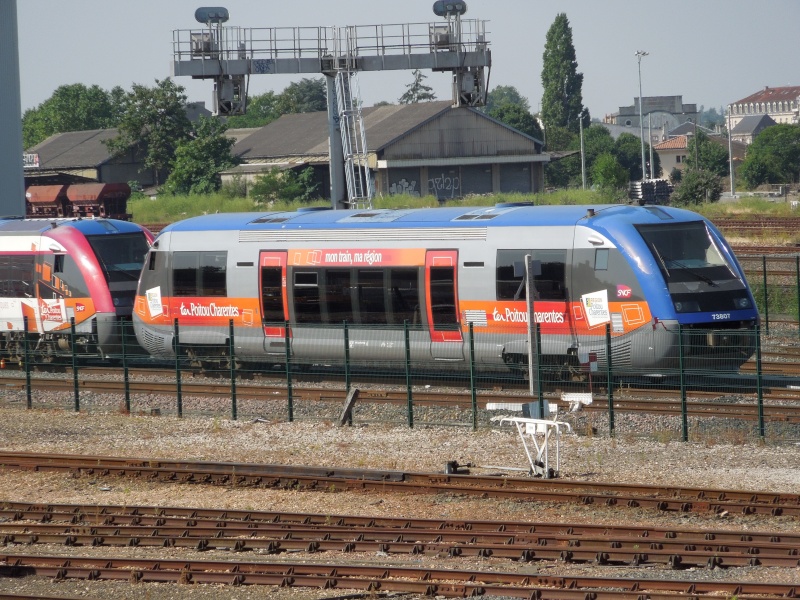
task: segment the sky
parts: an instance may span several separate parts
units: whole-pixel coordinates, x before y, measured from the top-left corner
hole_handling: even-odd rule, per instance
[[[464,18],[485,21],[492,57],[488,86],[514,86],[536,112],[540,108],[542,57],[547,31],[559,13],[566,13],[571,26],[579,73],[583,73],[583,102],[595,119],[633,104],[640,91],[636,50],[650,53],[641,60],[642,96],[681,95],[684,103],[718,109],[765,88],[800,84],[796,44],[800,10],[799,0],[673,0],[667,3],[648,0],[467,0],[468,10]],[[348,26],[438,22],[431,0],[302,0],[298,2],[276,2],[269,0],[228,0],[207,5],[195,0],[17,0],[22,110],[37,107],[61,85],[79,83],[108,90],[117,85],[128,91],[133,83],[150,86],[171,75],[173,29],[201,29],[193,15],[199,6],[225,6],[231,15],[227,25],[247,28]],[[380,101],[396,102],[413,79],[409,70],[360,73],[359,83],[365,107]],[[308,75],[252,75],[248,93],[280,92],[290,83]],[[175,82],[184,87],[189,101],[205,101],[210,108],[213,82],[180,77]],[[427,72],[425,81],[441,100],[451,98],[450,74]]]

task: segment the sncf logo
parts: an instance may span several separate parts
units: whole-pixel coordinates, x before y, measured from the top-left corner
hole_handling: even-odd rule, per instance
[[[630,298],[632,295],[632,290],[630,287],[623,285],[617,285],[617,298]]]
[[[86,310],[86,306],[84,304],[80,303],[76,303],[75,306],[75,311],[78,312],[83,312]]]

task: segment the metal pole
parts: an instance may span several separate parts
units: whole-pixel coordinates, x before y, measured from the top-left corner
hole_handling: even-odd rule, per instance
[[[542,361],[537,358],[541,356],[541,337],[540,324],[536,322],[535,327],[537,365],[537,394],[539,405],[539,413],[541,418],[546,418],[544,410],[543,384],[543,380],[542,376],[543,372],[543,368]]]
[[[642,106],[643,104],[642,91],[641,68],[641,58],[648,55],[648,53],[640,50],[635,53],[638,61],[639,87],[639,108],[640,126],[641,156],[642,179],[646,178],[645,158],[645,154],[643,130],[643,110]]]
[[[126,335],[127,323],[124,321],[120,321],[119,324],[121,328],[121,347],[122,357],[123,375],[126,413],[130,415],[131,409],[130,391],[129,370],[127,360],[127,353],[126,349],[127,343]]]
[[[685,377],[684,358],[683,329],[679,322],[678,329],[679,368],[680,395],[681,403],[682,427],[682,441],[688,442],[688,412]]]
[[[79,388],[78,373],[75,338],[76,340],[76,331],[75,318],[71,316],[70,321],[71,343],[71,355],[73,376],[74,398],[74,411],[79,413],[80,409]]]
[[[614,402],[613,390],[612,371],[611,328],[607,322],[605,329],[606,345],[606,356],[607,396],[609,415],[609,433],[610,437],[615,437],[615,425]],[[591,369],[589,375],[591,378]]]
[[[649,151],[650,167],[649,171],[650,175],[650,179],[654,179],[653,147],[652,143],[651,120],[652,113],[648,112],[648,143]]]
[[[763,284],[764,313],[765,333],[767,335],[769,335],[769,314],[768,299],[767,276],[767,270],[766,255],[762,255]]]
[[[234,338],[234,323],[233,319],[229,319],[229,350],[230,372],[230,376],[232,411],[232,420],[237,420],[238,409],[237,402],[236,375],[235,347]]]
[[[728,113],[727,117],[728,123],[728,138],[729,160],[730,181],[731,191],[731,198],[735,197],[735,179],[733,162],[732,145],[731,120],[731,107],[732,106],[728,105]]]
[[[182,409],[182,384],[181,377],[180,354],[179,327],[178,318],[174,318],[174,325],[175,349],[176,392],[177,410],[178,419],[183,417]]]
[[[694,139],[695,161],[695,169],[698,170],[699,168],[699,142],[697,136],[697,117],[695,117],[694,128]]]
[[[798,334],[800,337],[800,256],[796,256],[796,292],[797,296],[798,326]]]
[[[759,437],[763,440],[765,437],[764,411],[763,396],[762,363],[760,332],[760,326],[756,326],[756,373],[758,416]]]
[[[351,386],[350,359],[349,346],[349,333],[348,324],[345,319],[343,322],[344,345],[345,361],[345,380],[346,394],[349,394]],[[350,411],[347,416],[347,421],[348,425],[352,425],[352,411]]]
[[[286,369],[287,391],[287,401],[288,421],[293,422],[293,395],[291,369],[291,354],[289,328],[289,322],[285,321],[284,325],[285,335],[285,361]]]
[[[472,416],[472,425],[473,431],[476,431],[478,426],[477,417],[477,391],[475,367],[474,346],[474,322],[469,322],[469,341],[470,363],[470,384],[471,394]]]
[[[406,384],[407,392],[407,416],[409,428],[413,428],[414,424],[413,411],[413,405],[412,382],[411,371],[410,348],[410,342],[409,325],[408,320],[404,320],[405,365]]]
[[[585,160],[585,150],[584,146],[583,125],[583,115],[584,111],[582,110],[578,118],[579,122],[580,138],[581,166],[582,180],[582,189],[586,191],[587,185],[586,167]]]
[[[26,315],[23,319],[24,335],[23,339],[24,349],[24,364],[26,379],[26,405],[28,409],[32,409],[31,375],[29,347],[29,325],[28,318]]]

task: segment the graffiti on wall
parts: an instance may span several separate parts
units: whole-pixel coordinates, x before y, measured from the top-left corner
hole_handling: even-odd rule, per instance
[[[389,186],[389,194],[401,194],[419,197],[421,193],[417,189],[418,181],[409,181],[404,178]]]
[[[453,198],[461,196],[461,184],[459,176],[452,176],[442,173],[438,176],[434,175],[428,178],[428,188],[430,193],[440,199],[445,198]]]

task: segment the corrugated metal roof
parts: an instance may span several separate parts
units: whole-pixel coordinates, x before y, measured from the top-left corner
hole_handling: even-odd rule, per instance
[[[103,142],[117,137],[118,129],[97,129],[93,130],[60,133],[52,136],[28,150],[28,152],[39,154],[40,165],[39,170],[66,168],[96,167],[111,159],[111,153]]]

